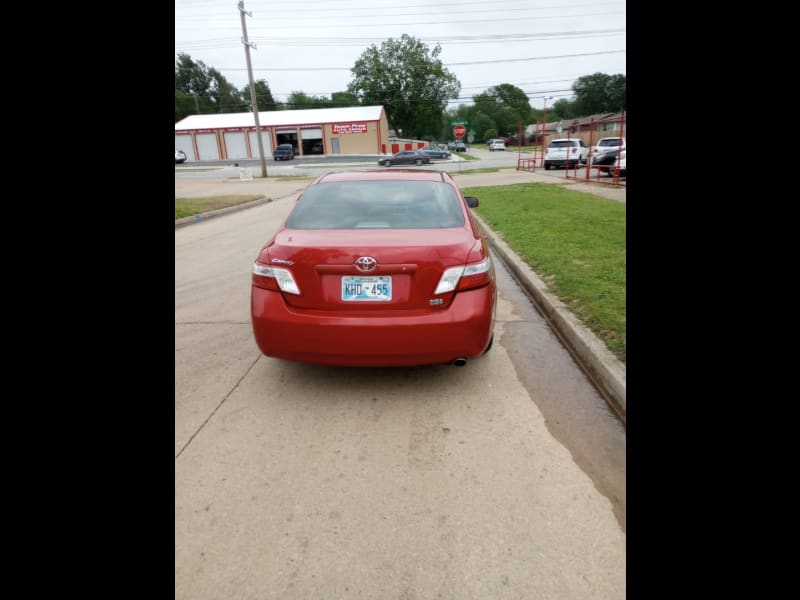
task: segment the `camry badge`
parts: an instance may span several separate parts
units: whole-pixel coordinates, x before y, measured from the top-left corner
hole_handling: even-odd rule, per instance
[[[375,258],[367,256],[363,256],[355,259],[355,265],[357,269],[363,272],[370,272],[376,269],[377,265],[377,262]]]
[[[271,262],[273,263],[289,265],[293,265],[295,261],[281,259],[277,258],[273,258]]]

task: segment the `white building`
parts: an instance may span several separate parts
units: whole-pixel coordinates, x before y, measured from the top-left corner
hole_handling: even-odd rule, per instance
[[[392,151],[389,139],[388,121],[383,106],[358,106],[352,107],[258,112],[265,157],[271,158],[273,149],[280,144],[292,144],[297,155],[382,154]],[[258,159],[259,151],[253,112],[238,113],[191,115],[175,124],[175,147],[184,151],[188,161],[199,160]]]

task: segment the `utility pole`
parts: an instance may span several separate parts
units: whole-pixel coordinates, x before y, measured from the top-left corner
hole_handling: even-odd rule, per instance
[[[250,54],[250,46],[257,50],[256,46],[248,41],[245,18],[245,13],[252,18],[252,13],[244,11],[244,0],[239,0],[238,7],[240,12],[243,34],[242,41],[243,45],[244,43],[250,88],[251,98],[255,122],[258,145],[262,172],[262,177],[267,178],[267,170],[260,125],[257,101],[253,78]]]

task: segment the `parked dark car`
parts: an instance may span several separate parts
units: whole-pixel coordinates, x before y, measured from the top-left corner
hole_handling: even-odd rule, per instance
[[[428,146],[430,147],[425,147],[421,150],[432,158],[449,158],[451,155],[451,153],[438,147]]]
[[[624,176],[625,172],[626,162],[623,157],[622,165],[618,163],[619,149],[618,148],[597,154],[591,157],[591,165],[596,168],[598,172],[602,172],[610,176],[613,176],[613,166],[620,166],[620,175]]]
[[[185,162],[187,158],[186,154],[181,150],[179,149],[175,149],[175,162],[176,164],[180,164]]]
[[[466,144],[463,142],[455,142],[453,148],[454,151],[461,152],[466,152],[467,150]]]
[[[295,156],[294,149],[292,144],[279,144],[273,153],[274,161],[283,160],[292,160]]]
[[[413,151],[402,151],[388,157],[384,157],[378,160],[378,165],[384,166],[388,167],[392,165],[414,164],[418,165],[429,164],[431,160],[430,156],[424,152],[411,150]]]

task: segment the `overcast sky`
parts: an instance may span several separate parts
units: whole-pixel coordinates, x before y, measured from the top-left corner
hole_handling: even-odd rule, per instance
[[[344,91],[351,80],[351,68],[365,49],[406,33],[424,42],[431,50],[438,42],[443,49],[438,59],[461,81],[461,99],[451,101],[448,108],[471,103],[471,97],[495,85],[510,83],[527,93],[532,107],[542,108],[545,97],[553,96],[547,106],[561,98],[571,99],[571,85],[577,78],[599,72],[609,74],[626,73],[626,4],[624,0],[597,1],[575,0],[441,0],[407,0],[407,6],[393,7],[391,2],[347,0],[244,0],[248,37],[258,48],[251,51],[254,80],[266,79],[276,100],[284,101],[295,90],[309,95],[330,97],[333,92]],[[175,0],[175,54],[182,52],[217,69],[240,90],[248,81],[238,0]]]

